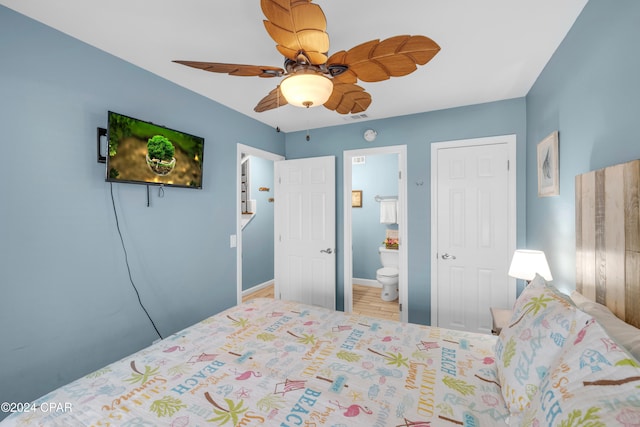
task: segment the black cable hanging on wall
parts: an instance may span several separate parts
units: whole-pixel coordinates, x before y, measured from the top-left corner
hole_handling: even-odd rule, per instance
[[[160,339],[164,339],[163,338],[151,317],[142,302],[140,294],[132,278],[131,271],[128,259],[128,254],[124,242],[119,223],[113,192],[113,183],[110,183],[110,187],[111,199],[118,233],[124,254],[129,279],[132,286],[137,296],[138,302],[140,306],[148,318]]]

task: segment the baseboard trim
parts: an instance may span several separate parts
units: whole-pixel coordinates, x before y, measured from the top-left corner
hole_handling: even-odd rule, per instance
[[[272,280],[270,280],[254,286],[246,290],[242,290],[242,295],[245,296],[252,293],[260,290],[272,285],[274,285],[275,281],[273,278]]]
[[[382,288],[381,284],[376,280],[359,278],[353,278],[351,283],[355,284],[365,286],[380,288]]]

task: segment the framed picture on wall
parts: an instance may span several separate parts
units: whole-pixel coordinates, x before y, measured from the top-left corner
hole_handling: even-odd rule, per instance
[[[362,206],[362,190],[353,190],[352,193],[352,207],[356,207],[361,208]]]
[[[558,131],[554,131],[540,142],[537,144],[537,163],[538,185],[538,197],[542,197],[555,196],[559,195],[559,160],[558,137]]]

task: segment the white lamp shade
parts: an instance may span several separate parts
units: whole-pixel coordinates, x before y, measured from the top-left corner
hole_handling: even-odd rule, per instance
[[[323,75],[315,72],[299,72],[286,78],[281,82],[280,87],[282,94],[289,104],[300,107],[313,107],[323,105],[329,98],[333,90],[333,83],[330,79]]]
[[[513,256],[508,275],[515,278],[530,281],[535,278],[536,273],[543,277],[545,280],[550,281],[553,279],[548,265],[546,257],[543,251],[535,250],[516,250]]]

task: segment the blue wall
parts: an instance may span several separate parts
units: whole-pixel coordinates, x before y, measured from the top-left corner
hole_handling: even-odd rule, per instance
[[[268,200],[274,196],[274,162],[260,157],[250,156],[250,198],[256,200],[256,214],[248,225],[244,228],[242,238],[242,251],[243,255],[242,266],[242,271],[243,290],[274,280],[274,203]],[[267,187],[270,191],[259,191],[259,187]]]
[[[575,289],[575,204],[574,200],[575,176],[588,171],[640,158],[640,138],[638,128],[640,108],[640,3],[636,0],[622,0],[614,2],[603,0],[590,0],[574,25],[527,96],[527,247],[545,250],[554,279],[553,284],[566,291]],[[536,144],[554,130],[559,130],[560,172],[560,197],[537,198]]]
[[[363,191],[363,202],[361,208],[352,208],[352,227],[353,269],[352,273],[354,278],[376,280],[376,272],[381,266],[378,250],[385,238],[387,229],[398,230],[398,224],[380,224],[380,203],[375,200],[375,196],[397,196],[399,183],[398,178],[398,154],[380,154],[366,156],[365,164],[352,164],[352,189]]]
[[[236,229],[236,193],[229,177],[236,176],[236,142],[284,155],[284,136],[260,123],[5,8],[0,5],[0,127],[3,164],[0,173],[0,401],[27,401],[152,343],[158,336],[139,306],[129,280],[115,222],[109,184],[105,182],[105,166],[96,162],[96,127],[106,127],[108,109],[205,137],[203,190],[165,188],[164,198],[157,197],[157,188],[152,187],[151,207],[146,207],[146,187],[127,184],[113,184],[113,192],[134,281],[151,316],[164,337],[236,303],[236,251],[229,247],[229,237]]]
[[[381,146],[407,144],[408,259],[409,322],[428,324],[430,320],[430,267],[431,263],[430,248],[430,143],[435,142],[510,134],[515,134],[517,141],[517,219],[518,227],[517,238],[519,247],[525,245],[525,149],[526,121],[525,98],[510,100],[379,120],[312,130],[310,142],[305,141],[306,131],[286,134],[286,156],[290,159],[331,155],[336,156],[336,167],[337,251],[343,253],[344,228],[341,219],[343,215],[343,151]],[[343,259],[337,256],[337,308],[342,309],[344,300]],[[374,129],[379,133],[374,143],[366,143],[362,136],[366,128]]]
[[[325,155],[337,156],[337,250],[342,251],[342,150],[406,143],[408,152],[409,321],[427,324],[430,318],[430,146],[431,142],[507,134],[517,134],[518,245],[546,250],[557,285],[570,289],[574,287],[574,175],[640,157],[636,123],[640,105],[640,55],[640,3],[635,0],[591,0],[526,98],[313,130],[311,142],[305,140],[306,131],[280,135],[268,127],[0,6],[0,112],[2,157],[10,159],[0,170],[0,401],[27,401],[149,344],[156,337],[129,284],[112,209],[109,185],[104,182],[104,166],[95,162],[95,127],[106,125],[106,113],[109,109],[205,137],[204,190],[166,189],[164,199],[152,194],[152,206],[147,209],[145,187],[121,184],[112,187],[135,282],[160,331],[165,336],[235,303],[235,250],[228,248],[229,235],[235,233],[236,193],[228,178],[236,175],[236,142],[295,158]],[[535,146],[554,129],[560,131],[560,197],[539,199],[536,195]],[[338,306],[343,302],[342,259],[337,257]],[[366,127],[379,131],[375,143],[365,143],[361,136]]]

